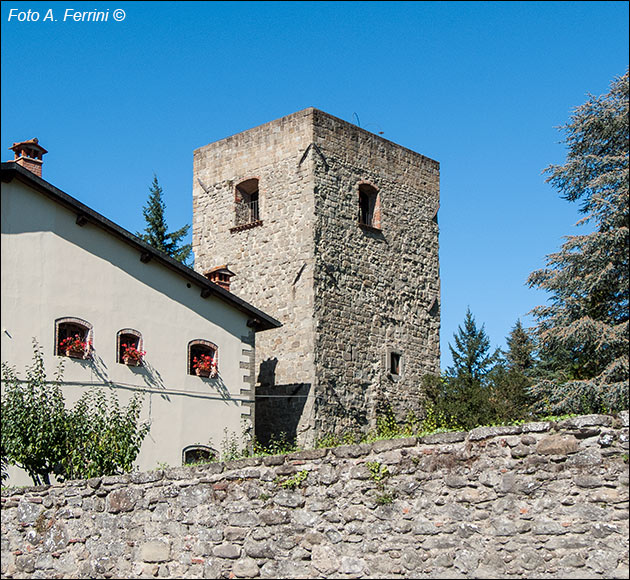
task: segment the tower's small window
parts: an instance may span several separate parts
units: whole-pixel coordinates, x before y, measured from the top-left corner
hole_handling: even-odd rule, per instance
[[[142,350],[143,344],[141,333],[132,329],[123,329],[117,333],[116,356],[117,363],[125,364],[129,366],[141,366],[143,363],[143,358],[146,353]]]
[[[236,193],[235,197],[236,209],[236,219],[235,226],[241,226],[256,223],[260,221],[259,195],[259,181],[255,177],[242,182],[236,186]]]
[[[362,225],[374,228],[380,229],[380,201],[377,189],[369,184],[363,183],[359,185],[359,223]]]
[[[195,375],[202,377],[215,378],[218,376],[218,346],[208,341],[199,339],[190,342],[188,348],[188,374]]]
[[[390,352],[390,374],[399,376],[401,373],[401,357],[400,353],[394,352]]]
[[[55,354],[61,356],[66,356],[83,359],[88,358],[92,349],[92,327],[90,323],[78,318],[68,317],[56,320],[55,325]]]

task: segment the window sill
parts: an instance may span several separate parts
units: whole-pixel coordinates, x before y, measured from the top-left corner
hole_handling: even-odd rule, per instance
[[[252,222],[238,226],[237,226],[230,228],[230,232],[233,233],[238,233],[238,232],[254,228],[260,226],[264,225],[262,220],[258,220],[253,222]]]
[[[380,233],[382,232],[381,228],[359,222],[358,223],[359,227],[364,230],[376,233]]]

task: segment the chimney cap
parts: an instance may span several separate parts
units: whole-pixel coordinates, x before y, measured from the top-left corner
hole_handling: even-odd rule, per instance
[[[225,274],[230,276],[234,276],[236,274],[235,273],[229,270],[227,264],[224,265],[215,267],[204,273],[205,276],[207,277],[212,274],[219,274],[217,273]]]
[[[29,148],[33,149],[37,151],[42,155],[48,152],[47,150],[40,145],[37,138],[24,141],[15,143],[8,149],[15,151],[16,155],[20,152],[19,151],[25,148]]]

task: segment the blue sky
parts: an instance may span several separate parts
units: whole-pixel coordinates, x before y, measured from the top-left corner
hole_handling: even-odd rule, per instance
[[[133,233],[144,229],[142,210],[154,172],[164,189],[169,229],[192,223],[192,152],[196,148],[312,105],[436,160],[441,163],[440,253],[442,289],[442,368],[452,363],[448,348],[468,306],[495,346],[501,347],[518,317],[528,326],[534,322],[527,313],[548,296],[525,285],[528,274],[544,265],[546,255],[558,249],[564,236],[577,232],[578,208],[561,199],[545,181],[544,167],[563,162],[566,153],[558,129],[590,94],[606,94],[613,79],[628,68],[628,2],[534,2],[2,2],[1,137],[2,161],[12,159],[11,143],[36,136],[49,151],[44,164],[44,178]],[[66,11],[108,11],[108,22],[63,21]],[[114,10],[124,9],[125,20],[114,21]]]

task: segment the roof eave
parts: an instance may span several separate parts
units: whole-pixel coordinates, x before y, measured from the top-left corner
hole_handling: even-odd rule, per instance
[[[260,331],[281,327],[282,323],[253,306],[237,296],[214,283],[192,269],[175,260],[166,254],[154,248],[136,236],[103,216],[51,184],[14,162],[1,162],[1,178],[3,183],[11,182],[15,178],[26,184],[77,214],[77,225],[83,225],[91,223],[101,228],[135,248],[140,254],[140,260],[146,263],[153,259],[172,270],[200,288],[200,298],[215,296],[234,307],[250,316],[249,326],[256,331]]]

